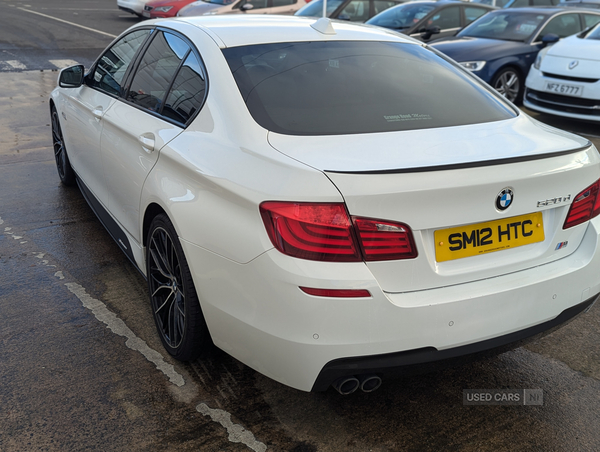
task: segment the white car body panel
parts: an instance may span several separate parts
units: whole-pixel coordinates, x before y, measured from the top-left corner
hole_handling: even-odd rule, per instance
[[[600,235],[600,220],[596,218],[587,225],[584,239],[575,253],[563,260],[491,279],[458,285],[453,287],[406,294],[384,294],[364,264],[307,263],[301,260],[289,260],[275,249],[246,265],[240,265],[212,254],[205,250],[183,241],[187,258],[199,287],[203,287],[201,302],[213,340],[217,346],[254,369],[282,383],[304,391],[310,391],[323,366],[340,357],[376,355],[429,347],[443,350],[488,339],[523,329],[553,318],[567,308],[583,301],[600,291],[597,275],[600,259],[598,252]],[[297,285],[337,288],[364,288],[371,292],[373,298],[341,299],[308,296],[297,289]],[[269,287],[255,283],[269,278]]]
[[[545,126],[521,113],[511,120],[476,125],[414,131],[344,136],[293,137],[269,132],[254,121],[239,92],[221,47],[284,41],[380,40],[418,45],[408,38],[376,28],[334,23],[337,35],[323,35],[310,27],[313,19],[227,16],[160,21],[161,26],[183,32],[200,50],[209,82],[208,96],[200,112],[185,130],[116,99],[102,115],[101,163],[106,182],[105,206],[129,239],[134,262],[145,273],[144,235],[152,213],[160,208],[172,221],[184,251],[212,339],[217,346],[254,369],[282,383],[304,391],[314,389],[325,366],[332,361],[433,348],[442,351],[508,335],[556,318],[565,311],[600,294],[600,216],[565,231],[562,227],[573,197],[600,178],[600,153],[585,139]],[[379,262],[318,262],[287,256],[273,247],[258,209],[263,201],[344,203],[350,214],[402,222],[411,227],[419,255],[414,259]],[[435,259],[435,229],[489,221],[539,211],[543,213],[545,241],[512,249],[439,263]],[[308,295],[299,288],[368,289],[370,298],[334,298]],[[70,115],[66,100],[80,89],[56,88],[51,97],[60,114]],[[499,191],[511,186],[516,194],[514,204],[502,213],[493,207]],[[85,184],[90,162],[88,155],[74,158],[73,168]],[[155,135],[155,150],[149,153],[136,138],[149,132]],[[539,207],[539,201],[571,195],[568,202]],[[76,129],[64,137],[69,150]],[[386,170],[386,174],[358,174]],[[137,26],[152,26],[154,20]]]
[[[352,172],[402,170],[453,165],[469,162],[481,162],[512,158],[518,156],[535,156],[585,146],[588,141],[573,135],[569,136],[563,133],[553,133],[541,128],[529,118],[523,115],[510,120],[464,126],[356,135],[316,136],[294,136],[269,133],[269,141],[274,148],[295,159],[325,171]],[[515,140],[515,136],[535,136],[535,140]],[[369,149],[369,157],[366,162],[364,158],[366,145]]]
[[[117,0],[117,6],[122,9],[129,10],[136,14],[141,16],[143,11],[146,0]]]
[[[526,86],[529,90],[533,90],[544,93],[548,91],[546,84],[550,83],[575,87],[579,87],[583,91],[578,95],[573,97],[566,95],[552,98],[550,102],[538,103],[524,96],[524,105],[532,110],[577,119],[600,121],[600,40],[594,39],[582,39],[575,35],[564,39],[549,48],[542,51],[543,58],[539,70],[532,66],[526,81]],[[577,62],[574,67],[568,68],[573,62]],[[581,105],[586,99],[597,102],[587,102]],[[559,76],[554,78],[552,74]],[[591,79],[586,81],[580,79]]]
[[[62,98],[63,102],[60,108],[64,122],[63,132],[70,144],[69,158],[74,166],[80,169],[80,176],[85,180],[88,187],[103,204],[107,205],[107,193],[105,173],[102,169],[102,156],[100,150],[100,139],[104,125],[100,119],[115,102],[114,98],[86,86],[70,90],[70,95]]]

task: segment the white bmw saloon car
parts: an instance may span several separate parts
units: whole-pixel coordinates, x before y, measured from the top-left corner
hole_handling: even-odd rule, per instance
[[[540,52],[528,75],[526,82],[526,91],[524,97],[524,105],[532,110],[570,118],[592,121],[600,121],[600,25],[564,39]]]
[[[147,21],[129,28],[101,54],[87,73],[81,65],[62,70],[50,100],[54,150],[60,180],[66,185],[77,184],[87,201],[124,253],[146,278],[158,333],[168,353],[181,360],[195,360],[214,345],[257,371],[281,383],[305,391],[323,391],[332,386],[342,393],[376,390],[384,377],[447,361],[503,350],[557,327],[590,307],[600,292],[600,153],[588,140],[541,124],[519,111],[487,85],[438,52],[410,38],[376,28],[311,18],[213,16]]]

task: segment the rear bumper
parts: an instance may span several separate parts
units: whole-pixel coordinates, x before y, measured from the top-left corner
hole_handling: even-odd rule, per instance
[[[499,354],[516,348],[550,333],[566,324],[583,312],[590,308],[599,299],[597,295],[577,305],[567,309],[554,319],[526,329],[491,339],[450,349],[440,350],[430,347],[415,350],[379,355],[337,359],[326,364],[315,381],[312,391],[325,391],[337,379],[351,375],[372,374],[377,374],[384,377],[388,376],[411,375],[424,373],[448,366],[459,365],[479,359]]]
[[[274,380],[303,391],[325,390],[331,382],[340,377],[365,373],[413,372],[413,365],[447,364],[449,360],[492,350],[496,353],[517,346],[519,342],[562,324],[588,307],[600,292],[600,216],[588,223],[581,245],[570,255],[547,264],[489,279],[423,291],[391,294],[383,292],[367,266],[361,263],[322,263],[290,258],[272,249],[246,264],[237,264],[182,240],[209,330],[215,345],[242,362]],[[301,291],[298,286],[337,289],[367,289],[372,295],[368,298],[332,298],[312,296]]]

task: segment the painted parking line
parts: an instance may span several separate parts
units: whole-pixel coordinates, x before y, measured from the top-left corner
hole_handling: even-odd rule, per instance
[[[68,67],[74,66],[79,64],[77,61],[69,59],[57,59],[55,60],[49,60],[50,63],[55,66],[59,69],[62,69]]]
[[[27,67],[19,61],[17,60],[9,60],[3,62],[7,64],[10,66],[14,69],[18,69],[20,70],[27,69]]]
[[[172,384],[179,387],[186,385],[184,377],[170,364],[165,361],[161,353],[149,347],[145,341],[140,338],[114,313],[101,301],[90,296],[80,284],[73,282],[63,282],[65,278],[64,272],[51,263],[44,252],[33,252],[28,254],[39,260],[40,265],[55,269],[54,276],[63,284],[78,298],[84,307],[92,312],[96,319],[103,323],[115,334],[127,338],[125,346],[141,354],[169,379]],[[204,403],[201,403],[195,407],[198,412],[225,428],[230,442],[243,444],[255,452],[267,452],[267,446],[256,439],[253,433],[245,429],[242,425],[233,423],[229,412],[219,409],[213,409]],[[22,245],[28,243],[23,236],[13,232],[13,228],[6,225],[4,220],[0,216],[0,225],[4,225],[2,233],[6,236],[18,241]]]
[[[50,19],[63,23],[79,28],[90,31],[110,37],[115,38],[118,36],[108,33],[81,25],[61,19],[54,17],[41,13],[25,8],[20,7],[16,9],[18,9],[30,13],[34,14]]]

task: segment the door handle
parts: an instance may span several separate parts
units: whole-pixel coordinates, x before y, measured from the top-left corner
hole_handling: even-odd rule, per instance
[[[154,134],[150,133],[144,133],[138,137],[138,140],[144,149],[145,150],[150,153],[154,151],[155,149],[155,139]]]
[[[98,120],[102,119],[103,113],[103,108],[102,106],[98,106],[91,111],[91,112],[94,117]]]

